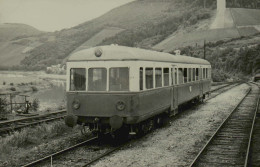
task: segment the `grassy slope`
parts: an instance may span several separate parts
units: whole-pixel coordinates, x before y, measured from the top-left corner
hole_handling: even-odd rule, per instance
[[[22,36],[28,36],[37,35],[41,33],[42,32],[28,25],[23,24],[19,24],[9,23],[7,24],[0,24],[0,42],[4,42],[9,41],[15,38]]]
[[[232,21],[235,25],[233,27],[231,23],[226,24],[222,27],[217,29],[213,29],[200,31],[196,31],[191,33],[184,33],[178,34],[173,35],[161,42],[155,45],[154,48],[158,50],[162,50],[167,52],[171,52],[173,50],[180,48],[180,47],[193,46],[197,44],[199,45],[203,45],[203,41],[205,40],[208,42],[214,42],[225,39],[237,38],[243,36],[248,36],[256,34],[260,32],[252,25],[260,25],[260,19],[258,19],[260,16],[260,10],[252,9],[248,9],[230,8],[232,9],[227,9],[225,17],[225,21],[231,21],[226,19],[230,17],[231,17]],[[212,26],[215,27],[219,27],[216,25]],[[215,21],[218,20],[218,18],[217,17]],[[214,22],[213,22],[213,24],[218,24]],[[247,26],[245,27],[240,27],[242,26]],[[224,18],[219,18],[219,19],[223,19]]]
[[[33,69],[44,69],[44,67],[62,62],[63,60],[80,46],[93,37],[98,33],[102,32],[103,29],[107,27],[116,27],[126,30],[111,37],[112,36],[103,35],[108,37],[99,44],[107,44],[115,43],[122,45],[144,47],[151,46],[176,30],[181,23],[185,21],[188,26],[193,13],[198,13],[200,8],[191,8],[194,6],[190,3],[184,3],[180,0],[169,0],[165,1],[155,0],[144,0],[142,1],[135,1],[112,10],[104,15],[98,18],[69,29],[65,29],[54,33],[56,40],[54,41],[48,41],[29,52],[30,56],[23,61],[22,64]],[[190,12],[187,8],[192,9]]]
[[[241,78],[253,75],[255,70],[260,68],[260,42],[259,44],[260,38],[260,34],[254,35],[247,37],[241,37],[232,39],[222,40],[215,42],[210,42],[206,44],[206,59],[211,63],[213,70],[212,76],[214,81],[223,81],[228,78],[235,78],[233,79]],[[181,49],[186,55],[190,56],[203,58],[203,47],[194,47],[191,46],[182,48]]]
[[[29,54],[24,53],[24,51],[29,45],[30,47],[30,43],[27,42],[22,44],[23,43],[15,43],[16,39],[20,38],[20,39],[41,34],[42,32],[30,26],[22,24],[15,24],[11,23],[13,24],[0,24],[0,65],[1,67],[6,66],[11,66],[20,64],[21,60],[23,60]]]
[[[73,53],[83,49],[86,49],[91,47],[96,46],[104,40],[104,39],[115,36],[117,34],[123,31],[124,29],[112,27],[108,27],[103,29],[88,40],[77,48],[71,53]]]

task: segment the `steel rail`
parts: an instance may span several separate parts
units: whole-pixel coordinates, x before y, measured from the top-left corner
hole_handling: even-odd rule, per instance
[[[249,158],[251,145],[252,141],[253,131],[254,133],[254,128],[256,117],[258,111],[260,99],[260,93],[259,93],[256,107],[253,120],[251,127],[250,136],[249,138],[247,150],[246,157],[244,165],[244,167],[247,167],[248,165]],[[256,84],[258,86],[259,90],[258,92],[260,92],[260,85]],[[253,84],[255,84],[254,82]]]
[[[223,86],[221,86],[210,91],[211,92],[217,91],[221,89],[232,85],[233,84],[237,84],[235,83],[229,83],[231,84],[227,84]]]
[[[61,111],[49,113],[41,115],[34,116],[23,118],[11,120],[3,121],[0,122],[0,126],[2,125],[9,124],[17,122],[30,120],[33,119],[39,119],[45,117],[52,116],[50,115],[55,115],[59,114],[66,113],[66,110],[61,110]]]
[[[42,162],[57,156],[67,152],[76,148],[87,144],[91,142],[93,142],[99,138],[96,136],[94,137],[93,137],[83,142],[77,144],[70,147],[57,152],[44,157],[40,159],[36,160],[32,162],[22,166],[23,167],[29,167],[34,166]]]
[[[81,167],[85,167],[89,166],[95,162],[108,155],[123,147],[123,145],[121,146],[119,146],[108,151],[101,155],[100,155],[88,162],[84,165]]]
[[[18,125],[13,127],[6,127],[0,128],[0,135],[3,134],[5,134],[11,131],[18,130],[23,128],[28,127],[35,125],[41,124],[46,122],[50,122],[58,119],[62,119],[65,117],[63,116],[59,116],[57,117],[51,118],[40,120],[34,122],[26,123],[23,125]],[[17,123],[19,124],[19,122],[15,122]]]
[[[12,131],[19,130],[23,128],[32,126],[37,125],[42,123],[54,121],[60,119],[64,119],[66,111],[64,110],[62,110],[62,111],[50,113],[43,115],[30,117],[28,118],[17,119],[15,120],[11,120],[3,122],[0,123],[0,135],[6,134]],[[60,114],[62,115],[59,115]]]
[[[251,92],[252,88],[250,87],[246,94],[241,100],[235,107],[231,112],[221,124],[210,138],[204,146],[197,155],[189,166],[190,167],[192,167],[201,155],[205,150],[206,147],[211,143],[213,139],[219,131],[224,125],[231,116],[237,109],[244,100],[248,95]]]
[[[230,88],[224,90],[217,94],[206,99],[204,100],[207,101],[218,96],[219,95],[226,92],[231,89],[244,83],[235,83],[233,84],[227,85],[216,90],[214,90],[210,91],[210,93],[220,90],[226,88],[230,86]]]

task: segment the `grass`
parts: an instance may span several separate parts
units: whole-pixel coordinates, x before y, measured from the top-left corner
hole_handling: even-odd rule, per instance
[[[38,154],[42,154],[43,151],[49,150],[56,149],[60,147],[59,142],[51,141],[55,139],[63,136],[68,133],[74,133],[80,131],[77,127],[73,129],[66,126],[63,121],[59,121],[46,124],[42,124],[35,127],[27,128],[23,129],[19,132],[17,131],[10,135],[6,137],[0,137],[0,166],[7,164],[7,166],[20,166],[22,161],[23,164],[29,155],[31,156],[31,152],[35,152]]]

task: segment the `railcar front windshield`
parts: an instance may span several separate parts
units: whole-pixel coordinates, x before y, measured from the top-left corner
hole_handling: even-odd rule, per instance
[[[106,91],[107,85],[107,69],[105,68],[90,68],[88,71],[88,90],[91,91]]]
[[[86,90],[86,69],[82,68],[74,68],[70,69],[70,90],[73,91],[82,91]]]
[[[88,68],[90,69],[82,68],[71,68],[70,71],[70,86],[69,90],[72,91],[129,91],[129,68],[127,67],[119,67],[105,68],[101,67],[103,68]]]
[[[125,67],[121,68],[110,68],[109,73],[109,91],[128,91],[129,89],[129,69]]]

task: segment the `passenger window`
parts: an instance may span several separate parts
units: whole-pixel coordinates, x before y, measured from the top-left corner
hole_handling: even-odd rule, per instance
[[[146,68],[145,71],[145,79],[146,89],[152,89],[153,87],[153,68]]]
[[[190,67],[188,70],[188,81],[191,82],[192,80],[192,69]]]
[[[162,87],[162,69],[160,68],[155,68],[155,87],[157,88],[158,87]]]
[[[177,81],[178,78],[177,77],[178,69],[176,67],[174,73],[176,74],[174,76],[175,80],[175,84],[179,83]]]
[[[139,80],[140,82],[139,81],[140,86],[140,90],[143,90],[143,68],[141,67],[139,71]]]
[[[129,68],[125,67],[120,67],[122,68],[110,68],[109,73],[109,90],[112,91],[128,91],[129,89]]]
[[[74,68],[70,69],[70,90],[73,91],[81,91],[86,90],[86,69],[84,68]]]
[[[180,68],[179,67],[178,72],[179,84],[183,84],[184,80],[183,70],[184,69]]]
[[[88,90],[91,91],[106,91],[107,85],[107,70],[104,68],[90,68],[88,71]]]
[[[196,68],[196,80],[199,80],[199,68]]]
[[[171,68],[171,82],[170,80],[172,86],[173,84],[174,86],[174,77],[173,68]]]
[[[164,81],[164,86],[169,86],[169,68],[165,68],[163,69]]]
[[[193,80],[191,81],[196,81],[196,69],[194,67],[192,73],[193,75],[192,76]]]
[[[187,68],[184,68],[184,83],[187,83],[188,81],[188,72]]]

